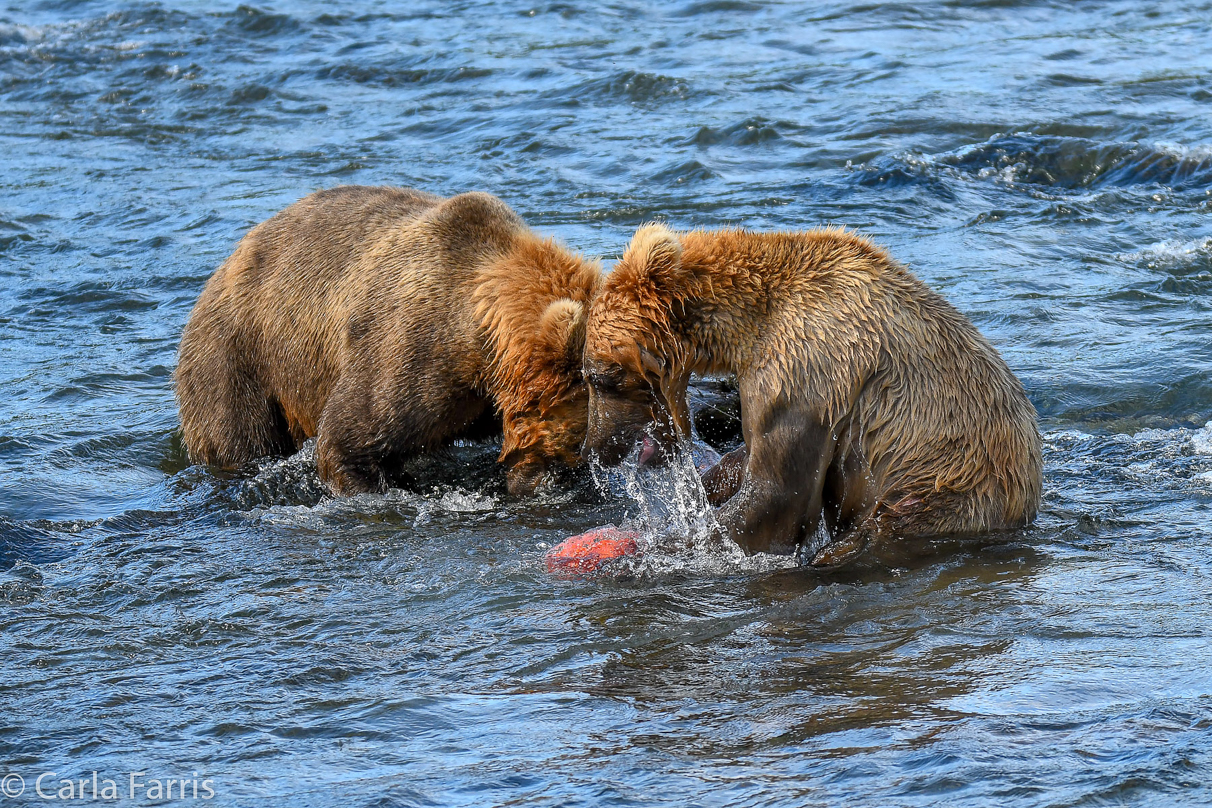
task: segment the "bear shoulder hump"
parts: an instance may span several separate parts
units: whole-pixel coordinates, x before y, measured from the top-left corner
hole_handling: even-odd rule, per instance
[[[484,192],[469,192],[450,197],[433,209],[429,218],[431,225],[437,229],[441,235],[456,241],[509,241],[519,231],[526,227],[521,217],[499,198]]]

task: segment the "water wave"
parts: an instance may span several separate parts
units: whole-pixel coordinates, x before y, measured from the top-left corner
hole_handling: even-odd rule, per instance
[[[1098,481],[1097,486],[1123,485],[1137,487],[1148,486],[1152,491],[1165,490],[1181,496],[1204,495],[1207,491],[1206,484],[1212,471],[1212,422],[1199,429],[1182,427],[1168,429],[1148,428],[1128,434],[1094,435],[1078,430],[1059,430],[1045,433],[1044,440],[1054,486],[1071,477]],[[1126,504],[1133,498],[1122,494],[1115,498]]]
[[[780,130],[790,128],[784,123],[775,123],[760,117],[753,117],[727,127],[718,128],[709,126],[700,127],[696,133],[686,141],[684,145],[693,145],[703,148],[717,145],[740,146],[752,146],[784,140]]]
[[[1189,271],[1212,270],[1212,237],[1183,241],[1173,240],[1160,242],[1144,249],[1128,253],[1121,253],[1116,256],[1119,260],[1130,263],[1142,263],[1150,269],[1185,269]]]
[[[26,520],[14,520],[0,515],[0,570],[19,564],[36,565],[51,563],[69,557],[72,553],[71,543],[78,534],[99,524],[101,520],[74,520],[58,521],[42,519]]]
[[[596,99],[606,101],[624,100],[636,104],[648,104],[671,98],[686,99],[693,93],[690,84],[682,79],[659,74],[636,71],[623,71],[609,76],[584,82],[569,88],[551,92],[548,96],[556,95],[572,99]]]
[[[905,153],[878,159],[856,169],[859,183],[871,185],[893,185],[935,181],[942,175],[956,175],[979,179],[989,179],[1013,185],[1028,185],[1066,190],[1153,185],[1184,191],[1212,186],[1212,145],[1185,146],[1165,143],[1147,144],[1136,142],[1101,142],[1085,138],[1031,134],[994,135],[982,143],[939,154]]]
[[[422,84],[452,82],[483,78],[492,75],[491,70],[469,66],[448,68],[434,68],[430,69],[388,66],[358,63],[344,63],[322,67],[314,72],[317,79],[392,87],[411,84]]]
[[[763,4],[748,0],[696,0],[683,6],[673,13],[678,16],[691,17],[720,13],[736,12],[747,13],[763,11]]]
[[[302,27],[300,22],[288,14],[263,11],[251,6],[241,5],[228,15],[230,20],[229,24],[243,32],[259,36],[273,36],[296,31]]]
[[[672,165],[652,175],[651,179],[655,182],[675,186],[709,180],[719,175],[697,160],[691,160]]]

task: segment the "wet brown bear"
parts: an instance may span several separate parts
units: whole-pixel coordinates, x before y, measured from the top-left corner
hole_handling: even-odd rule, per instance
[[[690,374],[735,373],[740,391],[744,445],[704,477],[723,530],[747,552],[787,553],[813,538],[823,518],[832,539],[811,561],[824,567],[896,556],[916,539],[950,535],[969,535],[1024,525],[1035,516],[1041,490],[1041,450],[1035,412],[1021,385],[997,353],[968,320],[870,241],[840,230],[761,234],[738,231],[676,233],[656,224],[641,228],[590,307],[584,369],[591,394],[585,453],[615,465],[639,442],[641,463],[659,455],[676,437],[690,434],[685,395]]]
[[[532,233],[514,211],[491,194],[469,193],[445,199],[415,190],[352,186],[313,193],[250,231],[207,284],[182,335],[176,381],[184,441],[192,460],[231,468],[259,456],[290,453],[314,435],[319,474],[338,494],[384,490],[398,461],[463,434],[498,410],[505,431],[501,456],[511,493],[532,492],[549,470],[578,463],[588,401],[580,370],[585,308],[600,277],[600,266]]]

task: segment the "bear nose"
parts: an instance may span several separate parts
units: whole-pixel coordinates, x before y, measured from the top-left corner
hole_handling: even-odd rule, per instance
[[[604,452],[613,442],[609,436],[603,437],[602,430],[591,426],[581,447],[581,456],[583,460],[588,461],[599,459]]]
[[[528,496],[534,494],[544,481],[546,474],[546,468],[541,464],[529,464],[525,466],[515,466],[506,475],[507,489],[512,496]]]

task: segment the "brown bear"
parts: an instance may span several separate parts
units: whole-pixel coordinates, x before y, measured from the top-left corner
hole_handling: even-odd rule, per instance
[[[585,454],[609,465],[619,463],[638,442],[640,463],[655,461],[691,429],[685,394],[690,374],[736,374],[745,444],[705,475],[704,482],[723,531],[747,552],[789,553],[813,540],[823,520],[832,541],[811,558],[818,568],[892,559],[910,545],[1022,526],[1034,518],[1041,492],[1041,444],[1035,412],[1020,383],[994,349],[965,317],[869,240],[839,229],[767,234],[733,231],[675,233],[658,224],[641,228],[589,307],[584,368],[591,398]]]
[[[504,202],[486,193],[465,193],[447,199],[407,188],[346,186],[314,193],[252,229],[207,283],[182,335],[175,381],[184,443],[193,461],[231,468],[261,456],[291,453],[314,436],[319,476],[338,494],[385,490],[399,461],[492,423],[494,407],[503,428],[502,462],[512,494],[531,493],[550,472],[578,464],[588,401],[581,373],[585,310],[600,278],[600,266],[534,234]]]

